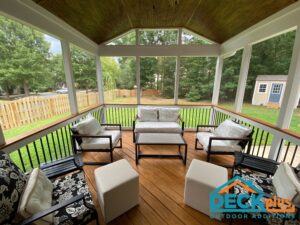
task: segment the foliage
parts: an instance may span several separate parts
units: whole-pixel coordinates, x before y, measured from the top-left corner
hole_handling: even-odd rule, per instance
[[[78,89],[84,89],[86,90],[91,89],[95,89],[97,85],[96,76],[96,58],[91,56],[72,45],[71,50],[71,55],[73,71],[74,76],[75,80],[75,84]]]
[[[19,86],[22,86],[26,95],[28,95],[30,90],[35,91],[46,90],[50,88],[49,83],[49,75],[50,73],[49,68],[50,62],[49,43],[44,40],[44,35],[18,23],[12,21],[3,17],[0,17],[0,71],[0,85],[7,95],[12,94],[12,91]]]

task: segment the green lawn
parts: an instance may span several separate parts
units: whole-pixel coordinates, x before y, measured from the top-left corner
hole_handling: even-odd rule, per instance
[[[31,131],[33,131],[51,123],[52,123],[70,115],[69,113],[65,113],[65,114],[58,115],[48,119],[42,120],[25,125],[19,127],[6,130],[4,130],[4,135],[6,140],[8,140],[16,137],[20,135],[23,135]]]
[[[249,104],[243,104],[242,114],[243,113],[244,114],[252,117],[258,119],[268,122],[274,125],[276,125],[280,109],[276,109],[268,108],[264,106],[256,106]],[[300,108],[298,108],[294,110],[294,111],[291,123],[289,129],[295,132],[300,134]],[[233,109],[233,103],[223,103],[219,105],[231,110]]]

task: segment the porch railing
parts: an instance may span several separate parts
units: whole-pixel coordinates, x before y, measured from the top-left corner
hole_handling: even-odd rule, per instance
[[[69,156],[73,154],[70,138],[70,127],[82,118],[89,112],[93,114],[99,121],[105,120],[109,123],[120,123],[123,129],[131,129],[133,121],[137,113],[137,105],[104,105],[92,109],[87,112],[66,119],[58,123],[52,125],[40,131],[23,138],[15,142],[9,143],[2,149],[9,152],[11,157],[17,164],[21,168],[25,171],[28,171],[35,167],[38,167],[41,163],[54,161]],[[185,122],[186,131],[194,131],[198,124],[202,124],[206,125],[211,124],[217,125],[229,118],[233,119],[237,122],[253,128],[254,132],[253,137],[253,141],[250,153],[251,154],[266,158],[270,156],[272,151],[276,153],[273,158],[279,161],[286,161],[295,166],[300,162],[300,156],[299,152],[300,140],[299,136],[278,128],[272,125],[244,115],[233,112],[217,106],[209,105],[203,105],[199,106],[167,106],[170,107],[180,107],[180,112],[181,116]],[[279,144],[276,146],[272,145],[273,141],[280,136],[280,140],[276,140]]]

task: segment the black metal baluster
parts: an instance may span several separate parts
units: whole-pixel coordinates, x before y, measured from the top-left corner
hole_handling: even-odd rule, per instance
[[[286,148],[286,153],[285,153],[283,161],[285,162],[288,152],[290,146],[290,142],[288,142],[288,144]]]
[[[282,138],[281,140],[278,151],[276,158],[276,161],[280,160],[279,159],[280,154],[282,149],[283,141],[284,141]]]
[[[22,168],[24,172],[26,171],[23,159],[21,152],[20,148],[19,150],[18,148],[18,154],[21,162]]]
[[[56,133],[56,137],[58,142],[58,146],[61,153],[62,152],[61,148],[62,150],[60,139],[58,133],[58,129],[54,132]]]
[[[261,130],[260,139],[257,152],[257,157],[259,155],[259,151],[261,146],[262,138],[264,134],[264,130]]]
[[[53,132],[51,132],[52,142],[55,154],[57,160],[58,157],[56,156],[58,156],[56,146],[55,140],[53,134]],[[59,148],[60,153],[61,155],[61,151]]]
[[[26,147],[27,155],[28,153],[30,165],[32,169],[34,168],[33,165],[32,159],[30,153],[28,145],[24,146]]]
[[[67,130],[67,126],[62,127],[64,128],[64,132],[67,145],[68,148],[68,152],[67,150],[66,153],[69,152],[70,146],[69,137],[68,139]],[[66,154],[65,156],[67,156]],[[100,120],[99,121],[100,123]]]
[[[47,134],[45,137],[46,137],[46,142],[48,147],[48,151],[50,156],[50,160],[53,161],[53,159],[50,147],[49,142]]]
[[[255,138],[253,144],[253,153],[251,154],[254,154],[254,150],[256,146],[257,139],[259,131],[258,127],[257,129],[256,127],[256,131]]]
[[[60,130],[60,135],[62,139],[63,146],[64,152],[65,157],[67,153],[66,152],[66,147],[64,138],[63,133],[63,131],[61,127]],[[61,154],[61,158],[64,158],[62,156]]]
[[[296,144],[294,151],[291,161],[290,165],[292,165],[294,161],[295,156],[298,148],[298,147]]]
[[[34,140],[33,144],[36,156],[37,157],[38,165],[40,165],[40,161],[39,156],[37,150],[36,144]]]
[[[44,159],[45,164],[47,161],[45,153],[45,150],[42,142],[42,138],[40,138],[40,142],[42,149],[42,150],[43,155]]]
[[[268,131],[266,138],[264,146],[263,153],[262,157],[264,157],[267,144],[269,136],[269,132]]]

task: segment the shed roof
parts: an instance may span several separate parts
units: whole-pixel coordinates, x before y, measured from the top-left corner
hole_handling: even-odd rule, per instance
[[[286,75],[258,75],[256,79],[256,81],[287,81],[287,77],[289,76]]]

